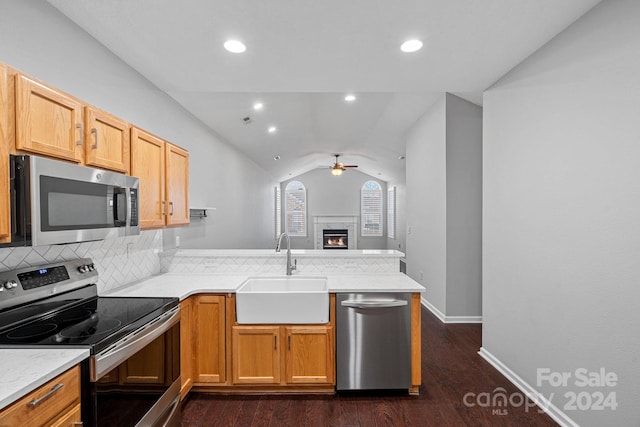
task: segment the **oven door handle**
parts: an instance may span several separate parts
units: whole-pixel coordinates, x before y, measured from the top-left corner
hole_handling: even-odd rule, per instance
[[[180,321],[180,309],[177,305],[176,307],[160,316],[141,328],[128,335],[110,347],[92,357],[90,365],[91,375],[91,381],[94,382],[98,380],[112,369],[136,353],[157,338],[163,334]]]

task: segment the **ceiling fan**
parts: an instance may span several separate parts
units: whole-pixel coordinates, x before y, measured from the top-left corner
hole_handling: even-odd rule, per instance
[[[342,172],[346,170],[348,168],[356,168],[359,166],[357,165],[345,165],[341,162],[339,162],[339,154],[334,154],[336,160],[334,165],[329,168],[331,168],[331,172],[334,176],[338,176],[342,174]]]

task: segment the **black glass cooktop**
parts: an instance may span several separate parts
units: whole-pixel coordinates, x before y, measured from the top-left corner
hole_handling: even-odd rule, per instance
[[[178,304],[178,298],[159,298],[97,297],[89,299],[76,299],[74,295],[69,295],[67,299],[62,298],[58,301],[48,301],[45,305],[24,307],[20,310],[15,310],[10,313],[0,313],[1,329],[0,336],[0,346],[5,347],[35,347],[55,345],[60,346],[89,347],[92,353],[98,352],[112,343],[160,315]]]

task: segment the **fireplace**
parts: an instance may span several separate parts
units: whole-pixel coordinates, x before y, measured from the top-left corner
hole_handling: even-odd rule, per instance
[[[323,249],[348,249],[348,229],[323,229]]]

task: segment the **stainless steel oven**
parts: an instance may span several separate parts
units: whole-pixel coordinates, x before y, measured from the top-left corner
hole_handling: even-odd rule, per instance
[[[86,408],[95,406],[87,411],[93,418],[83,417],[87,425],[104,426],[180,426],[180,348],[179,325],[180,318],[179,307],[175,307],[169,311],[100,352],[89,358],[89,371],[90,377]]]
[[[12,156],[10,158],[10,180],[12,239],[8,246],[35,246],[96,240],[119,236],[136,235],[140,233],[138,221],[138,194],[139,182],[138,178],[116,173],[36,156]]]
[[[98,271],[91,259],[81,259],[0,273],[0,348],[35,348],[60,347],[86,348],[90,349],[90,358],[81,363],[82,381],[81,413],[84,426],[177,426],[180,422],[180,317],[178,298],[142,298],[98,297],[97,290]]]

